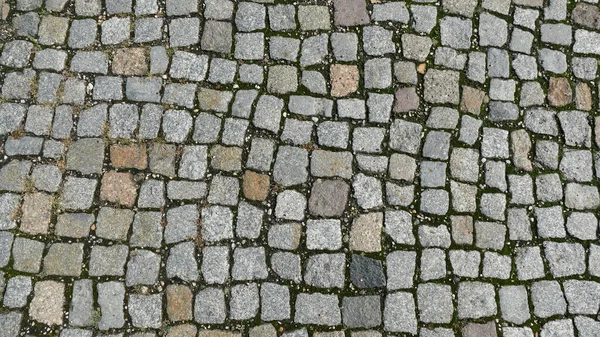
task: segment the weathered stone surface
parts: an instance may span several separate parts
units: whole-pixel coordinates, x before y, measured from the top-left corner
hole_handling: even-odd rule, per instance
[[[43,281],[35,284],[34,295],[29,308],[29,315],[32,319],[44,324],[51,325],[60,325],[63,321],[63,308],[65,300],[65,284],[54,281]]]
[[[122,75],[143,75],[148,72],[148,63],[147,65],[145,50],[142,48],[128,48],[126,49],[120,49],[115,52],[113,56],[112,67],[114,73]]]
[[[115,168],[133,168],[141,170],[146,169],[148,160],[147,157],[146,145],[133,145],[115,145],[111,146],[110,151],[110,157],[112,164]]]
[[[334,0],[334,22],[336,26],[351,26],[364,25],[369,23],[370,19],[366,6],[365,2],[361,0]]]
[[[341,180],[317,180],[313,185],[308,203],[310,213],[315,215],[327,217],[341,216],[345,210],[350,188],[348,184]]]
[[[599,308],[600,247],[598,240],[600,197],[600,124],[597,83],[600,48],[600,10],[596,0],[343,0],[300,2],[265,0],[0,0],[0,142],[0,337],[39,335],[126,337],[382,337],[406,335],[425,337],[583,337],[600,335]]]
[[[552,77],[550,79],[548,93],[548,100],[551,105],[560,107],[571,103],[573,94],[569,81],[565,78],[561,77]]]
[[[112,171],[104,174],[101,183],[100,195],[101,199],[124,206],[133,206],[137,195],[137,190],[135,182],[133,180],[133,176],[129,173],[121,173]]]
[[[578,3],[573,10],[571,14],[572,19],[575,23],[591,29],[600,29],[600,9],[596,6],[590,4],[584,3]]]
[[[331,95],[335,97],[341,97],[346,96],[356,91],[357,91],[359,82],[359,73],[357,67],[352,65],[345,65],[337,64],[331,66],[330,71],[331,91]]]

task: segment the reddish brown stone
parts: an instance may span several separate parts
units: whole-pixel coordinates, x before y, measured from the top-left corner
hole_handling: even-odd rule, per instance
[[[586,83],[577,83],[575,90],[575,101],[576,109],[580,110],[589,111],[592,109],[592,96],[591,91],[589,87]]]
[[[193,296],[191,290],[187,286],[183,285],[169,285],[166,290],[167,296],[167,312],[168,316],[171,321],[181,321],[190,320],[193,318],[192,313],[192,302]]]
[[[496,327],[494,322],[489,322],[487,323],[467,323],[462,329],[462,337],[498,337]]]
[[[261,201],[266,199],[269,193],[270,182],[270,178],[268,175],[256,173],[251,171],[246,171],[243,177],[243,189],[245,197],[251,200]]]
[[[357,91],[359,82],[359,75],[358,68],[354,65],[349,65],[335,64],[330,66],[331,91],[331,95],[335,97],[342,97]]]
[[[169,329],[169,331],[166,336],[169,337],[196,337],[197,333],[197,329],[194,325],[190,324],[182,324],[180,325],[174,326]]]
[[[452,230],[452,237],[454,241],[458,244],[472,244],[473,240],[473,222],[472,217],[468,216],[451,216]]]
[[[462,93],[461,110],[475,115],[479,115],[481,110],[482,105],[486,99],[486,96],[484,91],[474,88],[466,86],[463,86]]]
[[[550,78],[549,84],[548,95],[548,100],[550,105],[560,107],[570,104],[572,101],[572,90],[569,82],[567,78],[559,77]]]
[[[524,129],[519,129],[511,132],[511,147],[513,154],[513,162],[516,168],[528,171],[532,171],[533,167],[529,157],[532,145],[529,135]]]
[[[101,184],[100,198],[103,200],[125,206],[130,207],[134,205],[137,195],[136,186],[131,173],[124,173],[112,171],[105,173],[102,179]]]
[[[126,145],[116,144],[111,146],[110,153],[110,158],[113,166],[117,168],[133,168],[143,170],[147,167],[147,155],[146,146],[143,144],[138,144]]]
[[[148,66],[146,58],[146,53],[144,48],[122,48],[124,49],[119,49],[114,53],[112,63],[112,69],[115,74],[126,75],[145,75],[148,71]]]
[[[394,112],[407,112],[417,110],[419,107],[420,99],[416,92],[416,89],[412,87],[408,87],[404,88],[398,88],[395,93],[395,97]]]

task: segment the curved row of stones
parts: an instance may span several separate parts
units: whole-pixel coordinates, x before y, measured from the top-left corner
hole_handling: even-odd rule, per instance
[[[331,3],[209,0],[10,0],[0,6],[7,19],[0,28],[10,30],[1,51],[0,130],[3,156],[0,167],[0,336],[271,337],[369,337],[417,335],[424,337],[565,337],[600,336],[600,249],[598,237],[600,119],[593,112],[597,104],[596,76],[600,51],[600,7],[592,0],[576,3],[565,0],[433,0],[391,1],[335,0]]]

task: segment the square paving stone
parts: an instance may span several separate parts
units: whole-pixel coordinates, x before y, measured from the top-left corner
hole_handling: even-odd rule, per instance
[[[137,126],[139,119],[139,114],[137,106],[130,104],[119,104],[111,106],[109,110],[109,117],[110,125],[109,134],[111,138],[131,138]]]
[[[300,45],[300,40],[296,39],[281,37],[273,37],[270,41],[269,45],[270,55],[271,59],[285,60],[293,62],[297,60],[297,57],[299,53]]]
[[[141,19],[137,19],[135,22],[134,42],[138,43],[142,43],[156,41],[162,39],[163,25],[163,18],[143,18]],[[151,61],[152,59],[152,53],[151,55]]]
[[[21,209],[22,214],[20,230],[25,233],[32,234],[48,234],[49,227],[52,210],[52,205],[54,201],[53,196],[43,193],[34,193],[25,196]]]
[[[262,279],[266,278],[268,274],[265,259],[266,261],[264,248],[260,247],[256,247],[252,248],[237,248],[233,254],[233,258],[232,277],[236,280],[247,280]]]
[[[99,182],[95,179],[80,178],[69,176],[66,178],[62,187],[60,201],[60,206],[66,209],[73,210],[84,210],[89,209],[92,205],[96,188]]]
[[[209,0],[204,2],[205,6],[204,12],[204,16],[209,19],[222,20],[230,20],[232,16],[234,4],[228,0]]]
[[[454,311],[452,299],[452,292],[450,286],[431,283],[426,283],[424,284],[420,284],[417,289],[417,300],[419,311],[419,319],[424,322],[433,323],[446,323],[451,321]]]
[[[231,319],[240,320],[252,319],[257,315],[259,308],[259,289],[256,283],[251,283],[246,285],[242,284],[233,286],[231,292],[231,296],[229,304],[230,308],[230,312],[229,315]]]
[[[330,16],[328,7],[324,6],[298,6],[298,18],[301,30],[326,30],[330,29]]]
[[[81,213],[64,213],[58,215],[54,233],[59,236],[63,236],[67,237],[78,238],[86,237],[89,235],[90,229],[93,224],[95,219],[93,214]]]
[[[302,278],[302,274],[300,257],[295,254],[287,252],[280,252],[272,254],[270,261],[270,265],[273,270],[279,277],[296,282],[300,282]]]
[[[425,74],[424,81],[424,85],[425,89],[424,94],[424,99],[431,103],[442,103],[459,104],[459,87],[458,89],[459,74],[456,72],[448,70],[441,70],[431,69]]]
[[[555,315],[561,315],[565,314],[566,308],[566,301],[557,281],[549,281],[542,281],[536,282],[531,285],[531,300],[533,304],[534,311],[534,315],[541,318],[549,317]]]
[[[87,138],[83,139],[80,139],[72,143],[67,150],[67,157],[66,168],[69,170],[75,170],[80,172],[83,174],[101,174],[102,172],[105,149],[105,145],[103,139],[91,138]]]
[[[162,294],[144,295],[132,294],[128,300],[128,312],[131,317],[133,326],[143,328],[160,328],[162,325]]]
[[[496,326],[494,322],[490,322],[486,323],[468,323],[462,328],[462,332],[463,336],[468,337],[476,337],[474,336],[483,337],[497,337]]]
[[[459,284],[458,295],[458,317],[463,318],[480,318],[494,316],[497,312],[497,305],[495,299],[495,293],[494,286],[491,284],[479,282],[463,282]]]
[[[128,253],[128,247],[124,245],[116,245],[114,246],[93,246],[90,254],[89,271],[90,276],[122,276],[126,273],[124,271]]]
[[[309,211],[313,214],[328,217],[339,216],[345,211],[349,190],[348,184],[340,180],[317,180],[313,185],[313,186],[309,200]]]
[[[250,2],[241,2],[238,6],[235,18],[235,22],[237,30],[242,31],[250,31],[259,30],[265,28],[266,9],[264,5]]]
[[[122,282],[110,281],[97,284],[98,302],[101,313],[100,320],[98,323],[98,327],[103,330],[107,330],[113,328],[121,328],[125,323],[123,307],[124,308],[125,287]]]
[[[125,209],[119,209],[108,207],[102,207],[98,213],[96,221],[96,234],[97,236],[111,240],[126,240],[130,226],[133,221],[134,215],[133,211]]]
[[[340,33],[336,32],[331,35],[331,42],[333,51],[335,58],[339,61],[352,61],[356,60],[357,51],[358,45],[358,36],[354,33]]]
[[[400,332],[405,332],[413,335],[417,333],[417,319],[416,315],[414,295],[407,292],[395,292],[397,293],[390,294],[386,296],[384,307],[384,327],[385,331]]]
[[[381,298],[378,296],[357,296],[355,297],[344,297],[342,303],[342,316],[344,325],[349,328],[356,328],[354,327],[367,328],[380,326],[382,321],[381,314]]]
[[[222,285],[229,276],[229,258],[230,254],[228,246],[211,246],[203,248],[202,274],[205,281],[210,284],[218,283]]]
[[[197,281],[199,277],[199,273],[196,258],[196,247],[194,242],[188,242],[179,243],[171,248],[166,265],[166,274],[168,278],[177,278],[189,282]]]
[[[107,0],[106,3],[106,9],[109,14],[130,13],[131,13],[132,9],[132,0]]]
[[[337,325],[341,323],[341,314],[338,305],[338,299],[337,295],[327,295],[316,293],[312,294],[302,293],[297,296],[295,308],[296,312],[295,320],[299,323],[304,324],[329,325]]]
[[[60,45],[64,43],[66,36],[69,23],[68,18],[65,18],[53,16],[44,16],[41,20],[39,28],[39,32],[38,39],[39,43],[45,45]]]
[[[225,300],[223,290],[216,288],[205,288],[197,293],[194,306],[194,317],[197,322],[206,324],[209,323],[224,323],[226,316]]]
[[[18,271],[35,274],[39,272],[41,264],[44,247],[44,243],[39,241],[18,237],[14,239],[12,247],[13,268]]]
[[[201,230],[203,239],[209,241],[219,241],[223,239],[232,238],[233,236],[233,214],[229,208],[222,206],[211,206],[202,210],[202,215],[203,225]]]
[[[96,42],[96,38],[98,29],[98,25],[96,21],[92,19],[84,19],[82,20],[74,20],[71,24],[69,34],[68,43],[69,47],[76,48],[84,48],[92,46]]]
[[[267,79],[267,88],[270,92],[278,94],[283,94],[296,91],[298,86],[298,76],[297,69],[292,66],[280,65],[278,66],[273,66],[269,67]]]
[[[584,273],[586,268],[585,265],[585,253],[582,245],[578,243],[559,243],[547,241],[548,242],[544,242],[544,254],[549,264],[551,273],[556,277],[570,276]]]
[[[232,27],[230,23],[226,22],[215,21],[209,20],[204,23],[204,28],[201,43],[202,50],[212,51],[220,53],[225,53],[227,54],[231,52],[232,40]],[[244,4],[250,4],[249,2]]]
[[[82,270],[83,254],[83,244],[77,243],[70,244],[64,243],[56,243],[51,245],[44,259],[44,268],[43,272],[48,275],[52,275],[76,277],[80,276]]]
[[[17,40],[8,42],[3,49],[2,53],[0,57],[0,64],[10,67],[18,68],[22,68],[28,65],[33,47],[31,42]],[[36,55],[37,58],[37,52]]]
[[[3,299],[3,305],[8,308],[14,309],[15,308],[21,308],[25,307],[28,301],[27,299],[33,289],[31,277],[17,275],[9,279],[6,283]]]
[[[169,45],[172,47],[183,47],[199,43],[200,22],[198,18],[178,18],[172,20],[169,25]]]
[[[180,321],[192,319],[193,315],[192,310],[193,294],[188,286],[177,284],[167,286],[166,290],[167,312],[168,316],[171,321]],[[196,335],[194,329],[194,336]]]
[[[346,268],[345,263],[345,258],[344,254],[319,254],[310,256],[307,262],[304,277],[305,282],[310,285],[321,288],[343,288],[345,280],[345,272]]]
[[[377,252],[381,250],[381,235],[383,224],[383,213],[371,213],[362,215],[354,219],[351,226],[349,246],[351,250],[354,250],[366,252]]]
[[[131,207],[134,205],[137,194],[137,188],[136,184],[133,180],[132,174],[123,172],[110,171],[104,174],[101,181],[100,199],[113,203],[127,207]]]
[[[378,288],[385,287],[386,282],[383,270],[383,266],[381,261],[359,255],[353,255],[351,264],[350,265],[350,279],[355,286],[359,288]]]
[[[180,0],[176,1],[172,0],[168,0],[166,3],[166,12],[168,16],[181,16],[196,12],[198,11],[198,0]]]
[[[134,250],[129,255],[129,262],[127,262],[126,282],[127,286],[142,284],[149,285],[154,285],[158,279],[158,275],[160,270],[160,255],[151,252],[146,250]]]
[[[342,244],[342,240],[341,227],[339,221],[333,220],[308,220],[306,229],[307,237],[306,245],[308,249],[315,250],[336,250],[341,248]]]
[[[30,319],[48,325],[59,325],[63,323],[63,307],[65,303],[65,284],[56,281],[48,280],[36,282],[34,289],[34,296],[31,301],[28,312]]]

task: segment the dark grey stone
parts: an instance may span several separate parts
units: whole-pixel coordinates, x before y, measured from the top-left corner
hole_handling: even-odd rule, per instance
[[[351,264],[350,265],[350,279],[355,286],[359,288],[378,288],[385,287],[386,282],[383,270],[383,265],[381,261],[359,255],[353,255]]]

